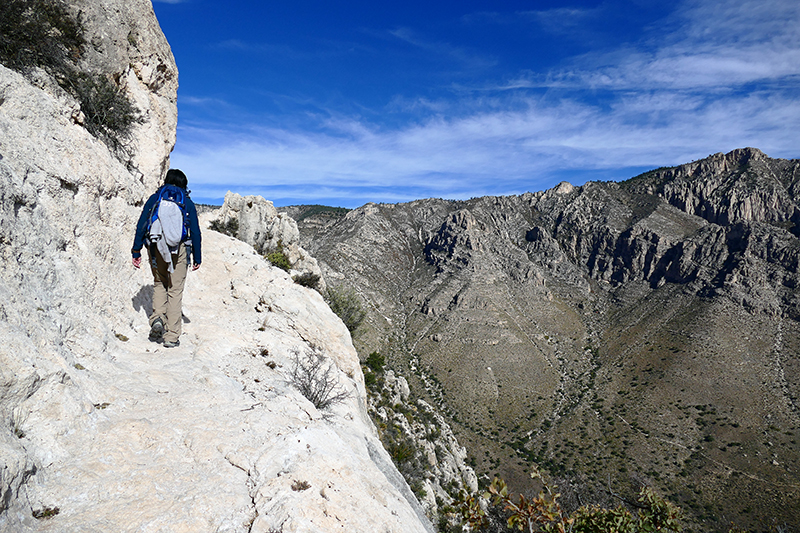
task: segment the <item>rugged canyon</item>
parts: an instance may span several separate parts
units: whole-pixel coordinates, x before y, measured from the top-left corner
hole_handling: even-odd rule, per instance
[[[425,199],[403,204],[368,204],[353,210],[308,206],[277,208],[266,199],[229,193],[222,208],[202,208],[204,265],[187,279],[181,347],[168,349],[147,340],[153,276],[131,266],[130,245],[141,206],[163,179],[176,138],[178,70],[148,0],[70,0],[46,32],[56,44],[39,49],[30,41],[0,69],[0,532],[72,531],[311,532],[335,531],[430,532],[455,527],[447,514],[461,490],[475,491],[499,474],[516,491],[536,491],[535,469],[557,486],[566,509],[589,503],[614,506],[646,484],[683,508],[690,531],[727,531],[731,524],[757,531],[800,531],[800,161],[772,158],[753,147],[635,176],[623,182],[562,183],[546,191],[466,200]],[[352,334],[323,298],[332,291],[356,293],[367,315]],[[318,364],[338,400],[326,408],[311,401],[297,378],[307,364]],[[287,268],[268,258],[278,251]]]
[[[565,182],[549,190],[506,197],[485,197],[462,201],[430,199],[401,204],[369,204],[344,214],[305,205],[283,209],[298,221],[303,246],[317,258],[328,284],[356,289],[369,313],[353,337],[360,354],[380,351],[415,392],[444,414],[484,482],[499,473],[518,490],[535,489],[528,474],[535,465],[547,471],[567,501],[615,504],[609,492],[631,496],[644,483],[681,506],[697,531],[726,531],[731,523],[760,530],[800,526],[800,414],[797,403],[800,396],[800,161],[772,159],[755,148],[745,148],[676,167],[654,170],[621,183],[591,182],[577,188]]]

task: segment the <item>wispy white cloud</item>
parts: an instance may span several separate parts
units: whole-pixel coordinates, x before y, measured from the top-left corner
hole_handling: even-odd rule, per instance
[[[442,57],[457,61],[463,65],[467,65],[472,69],[480,69],[490,67],[497,63],[497,59],[484,54],[443,41],[432,41],[418,35],[413,31],[407,28],[399,28],[388,32],[394,37],[399,40],[422,50],[437,57]]]
[[[656,28],[650,38],[649,52],[638,49],[624,49],[611,52],[587,54],[574,63],[574,67],[552,73],[546,78],[528,80],[531,85],[589,87],[623,90],[632,89],[703,89],[719,87],[733,87],[766,80],[784,80],[797,86],[797,78],[800,74],[800,3],[793,0],[777,0],[759,1],[742,0],[726,2],[703,2],[685,3],[676,13],[672,24],[664,23],[666,27],[675,26],[677,31],[662,35]]]
[[[573,182],[580,183],[595,172],[679,164],[719,152],[752,145],[775,157],[798,157],[797,133],[800,120],[800,3],[777,0],[745,1],[687,3],[664,25],[675,29],[644,46],[588,54],[553,72],[522,72],[478,90],[462,91],[457,100],[397,96],[388,109],[419,115],[413,122],[391,128],[332,113],[314,131],[285,127],[181,127],[172,163],[186,171],[198,196],[221,199],[226,189],[317,203],[324,198],[339,205],[355,206],[368,201],[403,201],[421,197],[465,198],[487,194],[505,194],[547,188],[571,172]],[[397,30],[393,36],[412,45],[469,62],[470,54],[449,45],[426,42],[407,30]],[[545,98],[529,90],[549,88]],[[573,18],[589,14],[572,13]]]
[[[452,104],[448,101],[442,100],[434,100],[424,97],[410,98],[400,95],[396,95],[392,100],[387,107],[388,111],[393,111],[409,113],[420,112],[430,112],[438,114],[444,113],[452,108]]]
[[[181,130],[181,143],[173,162],[189,173],[196,189],[209,196],[204,187],[227,182],[234,188],[249,187],[254,190],[278,187],[285,197],[320,197],[324,190],[329,197],[355,198],[386,201],[407,200],[423,196],[466,198],[489,193],[502,194],[549,188],[555,174],[573,170],[577,182],[584,171],[679,164],[717,152],[744,146],[757,146],[773,156],[791,156],[796,148],[795,128],[800,124],[800,103],[778,97],[753,96],[702,106],[692,98],[681,99],[675,96],[633,96],[617,103],[611,111],[564,100],[559,106],[539,107],[533,103],[525,112],[485,113],[453,120],[439,119],[393,131],[378,131],[353,121],[335,125],[339,134],[313,134],[273,129],[261,129],[245,132]]]
[[[230,103],[224,99],[208,97],[198,97],[189,95],[181,98],[181,103],[193,106],[201,106],[208,107],[206,106],[221,107],[233,107]]]
[[[536,27],[536,31],[544,31],[551,34],[563,35],[567,34],[585,36],[586,32],[585,24],[601,15],[607,8],[603,4],[594,8],[577,8],[571,7],[511,12],[482,11],[470,13],[462,17],[462,21],[469,26],[487,25],[500,26],[518,26],[522,24],[529,25],[533,23]]]
[[[585,26],[586,22],[598,16],[606,8],[602,5],[594,8],[556,8],[544,10],[519,12],[516,16],[528,19],[536,22],[539,28],[552,34],[563,35],[579,35],[585,38],[586,32]]]

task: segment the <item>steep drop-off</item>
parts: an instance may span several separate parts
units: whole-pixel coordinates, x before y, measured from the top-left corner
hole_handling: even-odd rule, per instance
[[[800,525],[800,411],[800,230],[800,161],[771,159],[752,147],[673,168],[655,170],[622,183],[588,183],[580,188],[564,183],[548,191],[509,197],[484,197],[467,201],[421,200],[405,204],[368,204],[337,219],[305,217],[300,206],[290,210],[299,221],[303,246],[317,258],[330,285],[343,284],[357,289],[370,311],[366,323],[356,334],[356,346],[364,355],[376,349],[388,355],[392,366],[446,415],[481,473],[500,473],[519,489],[529,486],[527,472],[533,463],[546,468],[573,502],[607,499],[607,487],[630,494],[644,482],[682,506],[699,530],[726,530],[732,521],[743,526]]]
[[[272,266],[249,245],[206,229],[202,267],[189,275],[184,301],[184,335],[178,348],[166,349],[147,340],[147,316],[152,304],[152,275],[131,265],[130,245],[142,203],[162,181],[175,140],[177,70],[148,0],[68,2],[69,12],[81,12],[89,48],[81,57],[80,68],[100,76],[137,105],[142,118],[115,148],[87,131],[83,103],[61,88],[46,70],[34,69],[23,74],[0,66],[0,532],[99,532],[152,531],[231,532],[432,531],[417,501],[383,449],[367,413],[363,376],[348,331],[315,291],[296,285],[285,272]],[[328,409],[317,409],[298,389],[293,370],[297,359],[320,358],[342,400]]]

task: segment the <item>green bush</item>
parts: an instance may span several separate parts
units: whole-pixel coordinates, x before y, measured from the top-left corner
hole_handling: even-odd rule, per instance
[[[238,238],[239,224],[238,219],[234,218],[230,218],[225,224],[219,219],[214,220],[210,223],[209,228],[214,231],[230,236],[234,238]]]
[[[526,530],[530,532],[591,533],[653,533],[657,531],[677,533],[682,530],[680,509],[657,495],[652,489],[645,487],[640,490],[637,502],[631,504],[637,508],[635,513],[622,506],[611,509],[594,506],[583,506],[570,515],[564,512],[557,500],[561,496],[542,479],[543,487],[538,496],[529,498],[520,495],[516,497],[508,491],[507,483],[496,477],[482,496],[462,493],[458,504],[462,522],[475,531],[486,531],[492,522],[491,517],[497,509],[505,512],[508,529]],[[531,477],[542,478],[536,471]],[[481,505],[481,499],[487,504]]]
[[[114,150],[124,150],[124,143],[129,137],[134,125],[143,122],[141,113],[122,90],[117,81],[104,74],[91,75],[80,71],[78,64],[87,43],[84,36],[85,30],[79,16],[72,17],[65,2],[58,0],[4,0],[0,15],[0,63],[25,75],[30,75],[35,68],[41,68],[53,77],[61,87],[72,95],[79,101],[84,117],[84,127],[93,135],[101,139]]]
[[[92,76],[85,73],[79,73],[69,79],[70,86],[66,87],[74,94],[81,103],[81,109],[84,114],[84,127],[94,136],[105,140],[109,146],[115,149],[123,149],[123,140],[128,139],[135,125],[143,122],[140,112],[118,85],[105,76],[99,75]]]
[[[574,533],[605,533],[609,531],[614,531],[620,533],[634,533],[639,530],[632,514],[626,509],[619,507],[612,509],[606,509],[593,506],[591,507],[582,507],[575,512],[573,516],[575,520],[573,527]]]
[[[276,250],[266,255],[267,260],[269,260],[273,265],[286,271],[291,270],[292,266],[288,258],[284,253],[284,249],[283,244],[279,239]]]
[[[285,254],[281,251],[276,251],[267,255],[267,258],[273,265],[286,271],[289,271],[291,268],[291,264]]]
[[[370,353],[365,362],[366,365],[375,372],[378,373],[382,372],[385,364],[385,358],[380,353],[376,352]]]
[[[364,310],[360,299],[354,290],[331,286],[327,288],[325,298],[332,311],[343,321],[348,330],[352,333],[357,329],[366,317],[366,311]]]
[[[393,442],[390,445],[388,450],[392,458],[398,467],[402,467],[403,464],[408,462],[415,458],[417,450],[412,441],[406,438],[402,440]]]
[[[655,494],[650,488],[644,487],[640,491],[637,503],[638,509],[636,514],[621,506],[613,509],[606,509],[595,506],[589,507],[585,506],[580,508],[572,515],[573,523],[573,532],[578,533],[603,533],[609,531],[616,531],[620,533],[650,533],[658,531],[669,532],[679,532],[682,528],[680,521],[680,510],[674,505]]]

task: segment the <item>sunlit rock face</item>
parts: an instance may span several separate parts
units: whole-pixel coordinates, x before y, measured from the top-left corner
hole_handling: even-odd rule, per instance
[[[315,258],[300,246],[300,237],[297,223],[288,215],[277,211],[272,202],[259,196],[250,195],[244,197],[229,191],[225,197],[223,205],[216,215],[216,221],[224,228],[235,222],[237,238],[252,245],[259,254],[266,255],[279,251],[284,254],[290,266],[290,272],[294,275],[312,275],[318,278],[316,288],[324,294],[326,286],[321,270]]]
[[[800,207],[800,160],[773,159],[755,148],[743,148],[679,166],[654,170],[620,183],[591,182],[579,187],[563,182],[550,190],[461,201],[430,199],[401,204],[368,204],[339,217],[322,217],[300,206],[292,207],[304,245],[318,260],[326,278],[351,287],[364,297],[369,314],[354,338],[360,353],[382,352],[394,372],[406,378],[411,389],[445,416],[479,476],[503,475],[517,491],[538,490],[529,473],[535,464],[552,476],[567,500],[617,505],[605,499],[609,482],[633,496],[641,483],[652,485],[684,508],[699,530],[727,530],[731,521],[756,528],[759,520],[800,523],[800,496],[794,479],[800,460],[798,405],[800,395]]]
[[[249,245],[205,228],[202,269],[189,274],[184,300],[183,334],[179,348],[166,349],[147,340],[153,278],[147,269],[135,270],[130,262],[134,228],[144,201],[162,181],[175,140],[177,69],[148,1],[70,3],[75,14],[81,10],[91,48],[80,62],[85,71],[106,73],[135,102],[143,117],[121,151],[113,151],[83,128],[80,105],[41,71],[25,77],[0,65],[0,464],[0,531],[190,531],[194,532],[345,531],[431,531],[420,508],[383,449],[367,416],[363,378],[349,332],[316,292],[294,283],[287,273],[270,265]],[[343,400],[326,409],[318,409],[299,392],[291,373],[297,361],[309,356],[321,358]]]

